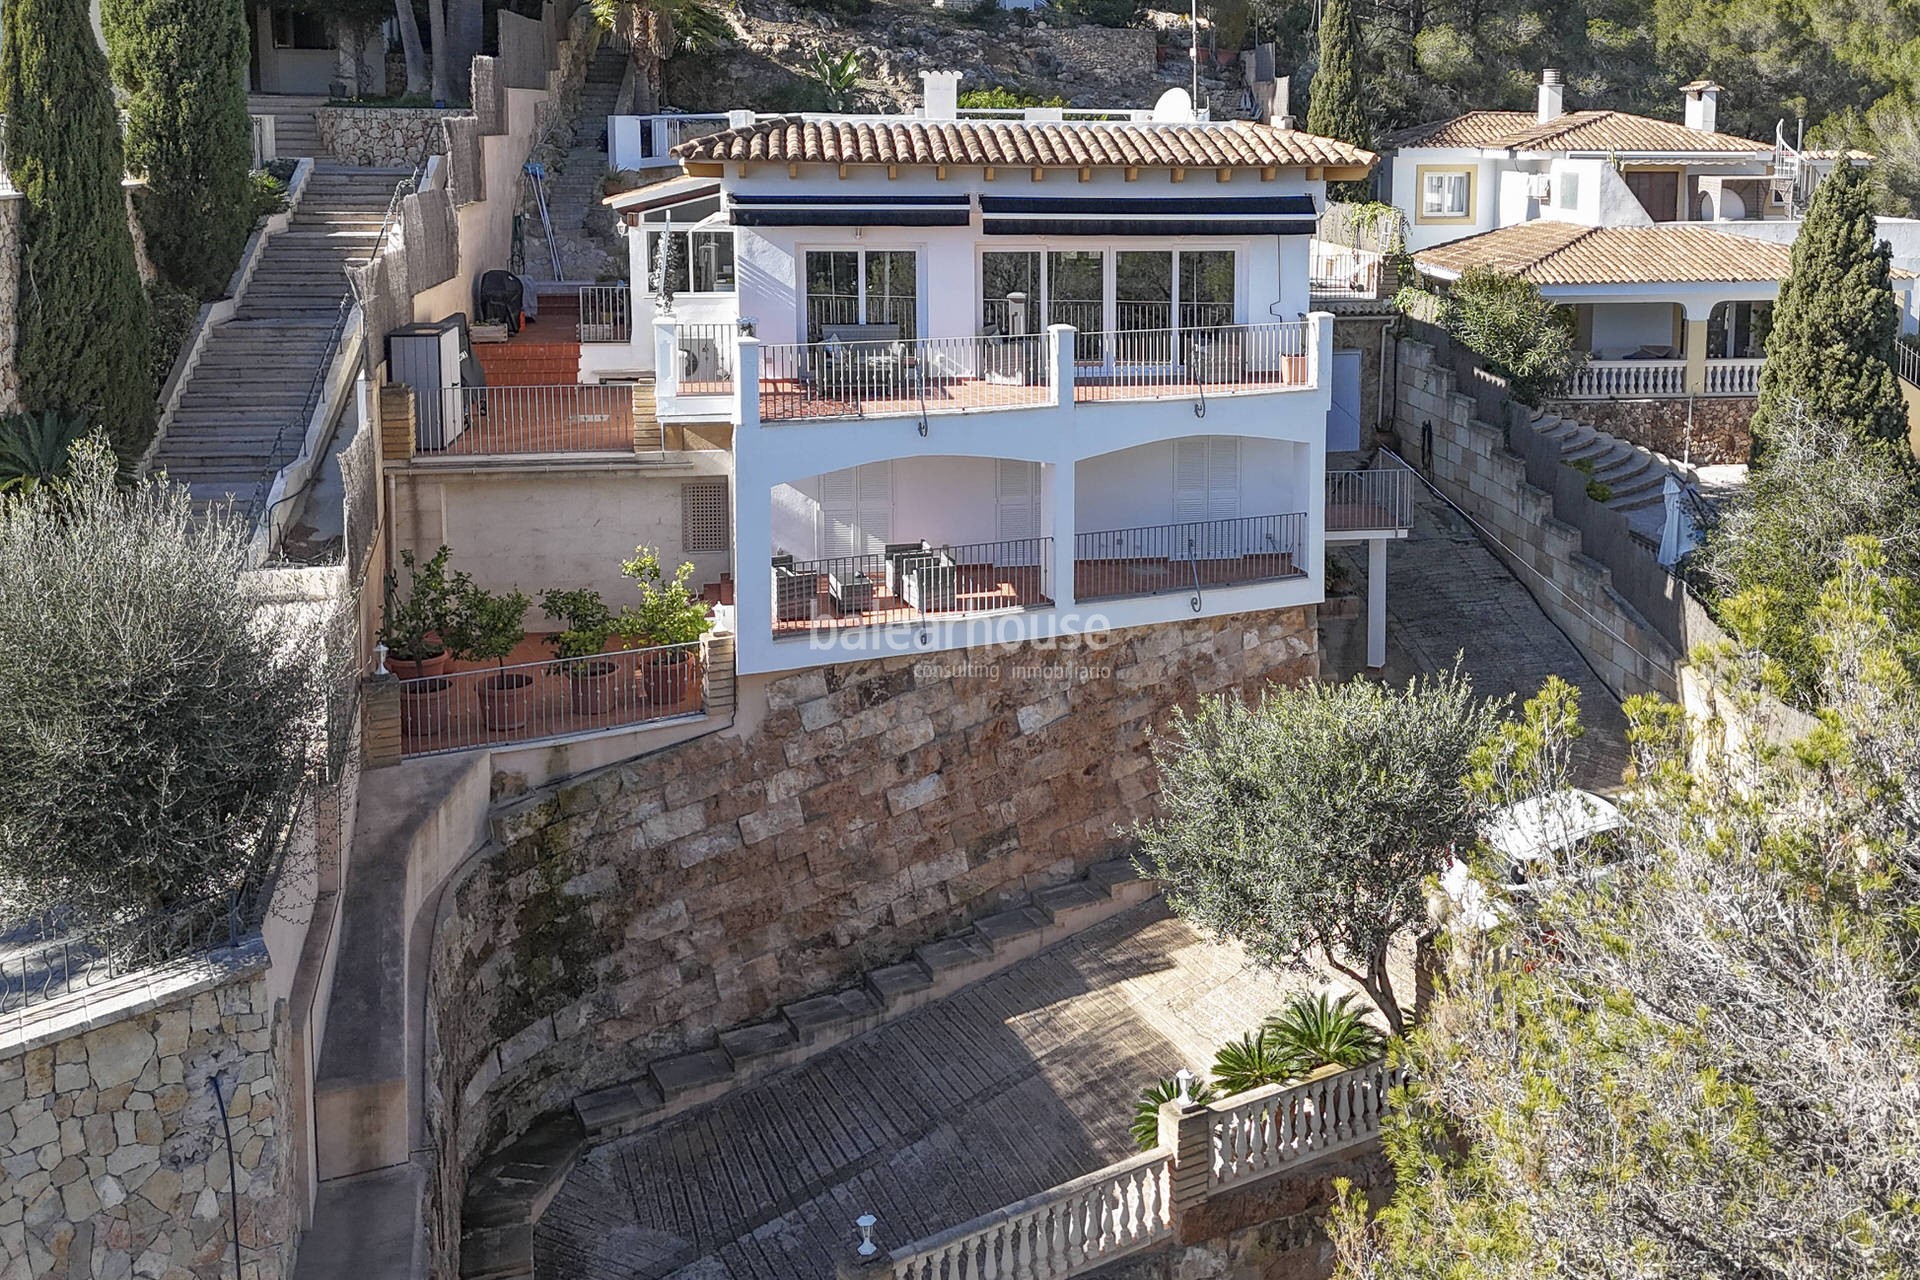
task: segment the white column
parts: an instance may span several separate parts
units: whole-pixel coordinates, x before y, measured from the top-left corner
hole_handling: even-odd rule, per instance
[[[737,341],[733,387],[733,419],[736,429],[734,448],[737,457],[743,445],[742,433],[760,428],[760,366],[759,340],[755,336],[739,334]]]
[[[1367,667],[1377,670],[1385,666],[1387,653],[1387,538],[1377,537],[1368,540],[1368,599],[1366,615],[1367,631]]]
[[[757,338],[739,336],[734,378],[734,457],[732,497],[736,593],[736,669],[750,673],[771,669],[772,657],[773,587],[770,564],[772,551],[770,497],[771,485],[766,476],[763,452],[754,447],[759,430],[759,344]]]
[[[1058,440],[1073,440],[1070,417],[1060,416],[1054,434],[1053,464],[1043,468],[1043,517],[1054,541],[1052,551],[1052,588],[1056,609],[1063,614],[1077,607],[1074,580],[1075,510],[1076,448],[1057,448]],[[1070,415],[1076,410],[1073,401],[1073,359],[1076,331],[1072,325],[1049,325],[1046,334],[1049,374],[1059,415]]]

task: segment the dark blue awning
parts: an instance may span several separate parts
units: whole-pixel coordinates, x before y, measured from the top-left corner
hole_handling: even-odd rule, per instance
[[[1316,227],[1317,211],[1311,194],[1207,198],[1027,197],[982,195],[983,231],[991,235],[1188,236],[1209,234],[1230,235],[1311,235]]]
[[[781,196],[736,194],[729,198],[731,222],[738,226],[967,226],[970,220],[970,203],[967,195],[803,195]]]

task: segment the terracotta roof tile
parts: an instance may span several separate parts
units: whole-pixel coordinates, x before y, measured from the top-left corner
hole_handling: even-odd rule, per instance
[[[1681,222],[1627,227],[1592,227],[1577,223],[1538,220],[1438,245],[1413,255],[1419,269],[1455,274],[1480,264],[1521,276],[1538,286],[1655,283],[1736,283],[1784,281],[1790,270],[1789,246]]]
[[[1772,144],[1728,134],[1692,129],[1678,123],[1609,110],[1567,112],[1542,124],[1531,111],[1475,111],[1447,120],[1412,127],[1390,136],[1386,144],[1393,147],[1459,147],[1551,151],[1687,153],[1715,152],[1741,153],[1773,150]]]
[[[672,155],[684,162],[796,162],[837,164],[1000,165],[1011,167],[1161,167],[1372,166],[1375,153],[1336,140],[1244,122],[1217,124],[1090,123],[987,120],[928,121],[912,118],[808,118],[789,116],[700,137],[674,147]]]

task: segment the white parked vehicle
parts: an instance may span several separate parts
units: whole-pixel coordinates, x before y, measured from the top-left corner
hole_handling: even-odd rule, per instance
[[[1567,789],[1513,803],[1496,812],[1486,827],[1485,840],[1494,857],[1505,896],[1529,897],[1556,883],[1569,856],[1623,824],[1616,805],[1586,790]],[[1443,919],[1453,919],[1476,931],[1490,928],[1501,919],[1501,907],[1462,859],[1452,858],[1439,879],[1445,902],[1436,904]],[[1607,868],[1597,867],[1586,874],[1597,876]]]

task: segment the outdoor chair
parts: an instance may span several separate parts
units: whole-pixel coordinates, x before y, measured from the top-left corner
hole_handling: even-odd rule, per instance
[[[773,569],[775,588],[775,613],[777,622],[810,621],[817,616],[820,575],[817,571],[794,569],[791,557],[784,557],[786,564],[775,563]]]

